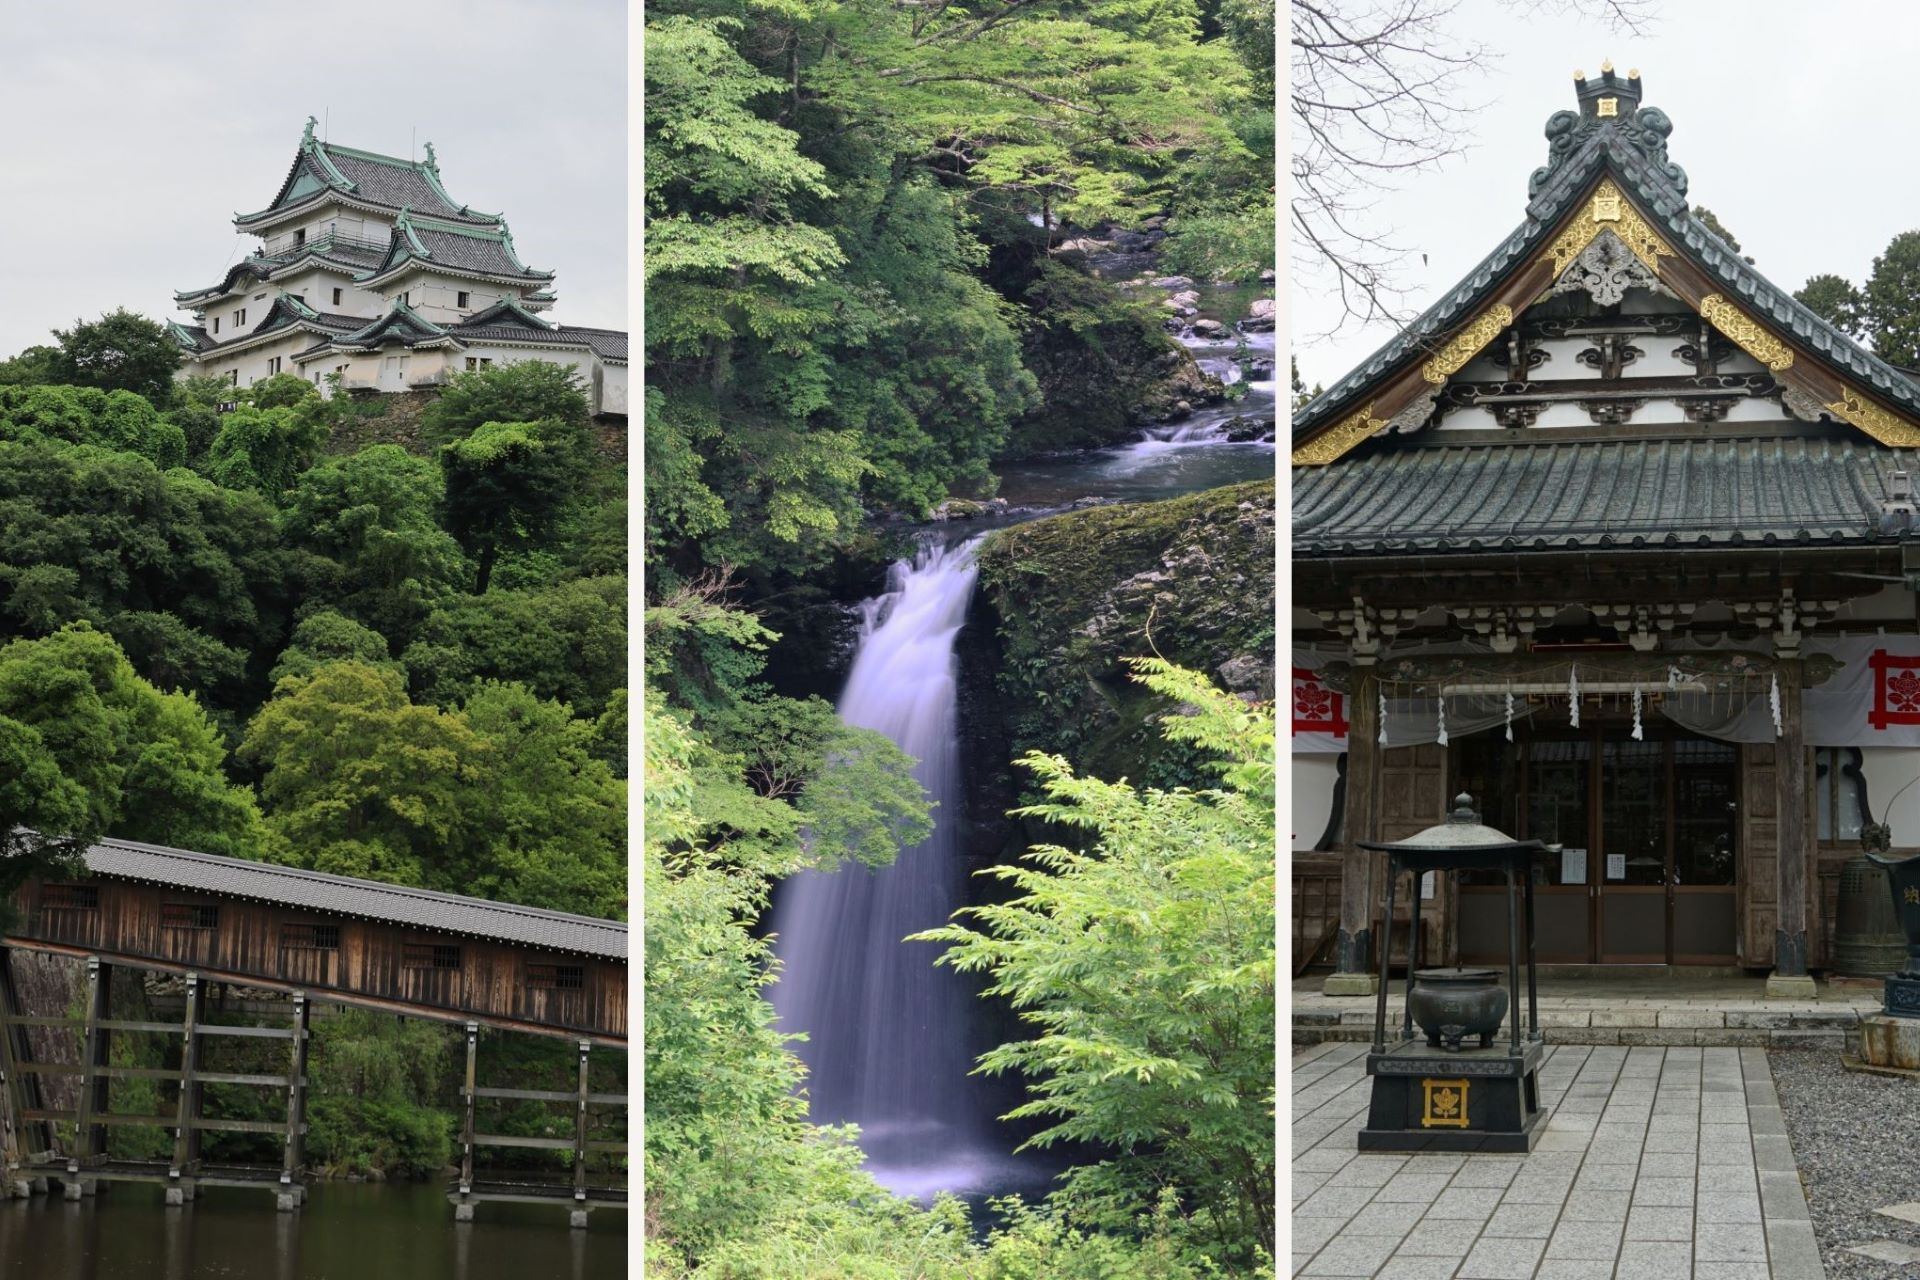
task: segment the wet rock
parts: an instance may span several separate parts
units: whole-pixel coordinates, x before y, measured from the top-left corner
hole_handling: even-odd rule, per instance
[[[1221,681],[1230,691],[1262,701],[1270,700],[1273,695],[1273,666],[1262,656],[1248,653],[1237,655],[1216,667],[1215,671]]]
[[[1270,420],[1245,415],[1232,418],[1222,424],[1222,437],[1232,443],[1260,442],[1273,441],[1275,424]]]
[[[980,553],[982,595],[993,607],[1007,660],[1002,670],[1018,746],[1045,744],[1101,777],[1126,777],[1159,785],[1212,785],[1182,752],[1167,749],[1154,722],[1175,709],[1130,679],[1126,658],[1155,651],[1183,665],[1214,674],[1229,666],[1241,694],[1258,691],[1258,672],[1271,669],[1275,486],[1264,480],[1154,503],[1132,503],[1038,520],[992,534]]]
[[[1153,287],[1176,290],[1184,290],[1193,288],[1196,282],[1192,279],[1183,275],[1175,275],[1156,278],[1150,282]]]
[[[1209,337],[1216,336],[1224,332],[1225,326],[1219,321],[1207,318],[1201,318],[1194,321],[1192,327],[1196,334]]]
[[[1190,288],[1171,294],[1169,300],[1184,307],[1191,308],[1196,307],[1199,300],[1198,292]],[[1159,285],[1158,280],[1154,284]]]
[[[937,505],[930,514],[930,519],[937,522],[961,519],[973,519],[982,516],[987,511],[983,503],[967,499],[950,498]]]
[[[1271,269],[1265,269],[1259,273],[1259,281],[1263,283],[1271,283],[1275,281],[1275,272]]]
[[[1142,221],[1142,227],[1148,230],[1159,230],[1164,228],[1168,218],[1164,215],[1153,215]]]
[[[1275,362],[1264,358],[1253,358],[1243,362],[1242,367],[1245,378],[1254,381],[1272,381],[1275,376]]]
[[[1257,299],[1251,304],[1247,318],[1241,321],[1239,327],[1243,332],[1271,332],[1275,326],[1275,301],[1271,299]]]
[[[1087,238],[1076,238],[1065,241],[1053,248],[1054,253],[1078,252],[1091,253],[1102,251],[1113,247],[1110,242]]]

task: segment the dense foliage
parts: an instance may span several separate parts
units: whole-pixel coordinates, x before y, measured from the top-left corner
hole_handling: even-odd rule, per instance
[[[950,494],[991,493],[990,462],[1010,447],[1043,448],[1052,418],[1110,398],[1116,368],[1162,375],[1113,342],[1184,360],[1163,333],[1112,290],[1051,279],[1063,230],[1167,215],[1169,261],[1213,279],[1250,278],[1272,261],[1272,5],[1253,0],[1137,4],[1015,3],[960,10],[856,2],[752,5],[733,0],[680,0],[650,7],[647,31],[647,529],[654,568],[689,577],[721,564],[754,574],[817,568],[856,531],[864,507],[920,514]]]
[[[1043,1205],[1000,1204],[998,1225],[980,1242],[961,1203],[942,1196],[929,1208],[888,1195],[860,1170],[854,1132],[811,1125],[795,1088],[802,1073],[760,992],[772,976],[770,944],[753,930],[774,878],[806,865],[829,865],[848,849],[812,846],[789,815],[754,814],[782,804],[743,787],[739,758],[729,759],[663,693],[645,699],[646,1201],[649,1276],[813,1280],[856,1273],[873,1280],[1083,1277],[1087,1280],[1174,1280],[1255,1274],[1272,1242],[1273,871],[1273,727],[1270,715],[1214,690],[1194,674],[1159,665],[1148,678],[1164,696],[1190,703],[1191,716],[1168,716],[1165,731],[1220,757],[1221,786],[1202,792],[1147,793],[1075,777],[1061,760],[1033,757],[1053,799],[1032,813],[1094,832],[1095,850],[1035,849],[1032,868],[1014,871],[1027,897],[985,914],[985,933],[958,926],[929,935],[956,943],[953,962],[987,970],[1045,1032],[1034,1041],[996,1049],[988,1068],[1018,1067],[1035,1078],[1033,1110],[1060,1118],[1038,1141],[1070,1133],[1111,1152]],[[891,831],[895,843],[916,837],[908,823]]]
[[[212,379],[170,383],[172,367],[142,346],[158,326],[116,315],[0,365],[0,829],[15,832],[0,863],[0,904],[19,880],[52,867],[70,871],[82,842],[108,834],[608,917],[626,914],[625,683],[624,465],[597,452],[585,399],[568,370],[533,361],[458,376],[429,413],[426,456],[379,439],[385,403],[322,397],[311,383],[281,375],[240,390]],[[432,1171],[446,1162],[457,1095],[445,1029],[404,1024],[382,1014],[316,1021],[312,1149],[318,1162],[351,1170]],[[540,442],[539,465],[463,466],[504,434]],[[559,1087],[569,1063],[530,1052],[519,1067],[536,1087]],[[147,1155],[155,1135],[129,1130],[115,1150]],[[267,1070],[230,1045],[230,1071]],[[229,1115],[260,1105],[239,1086]],[[24,381],[34,369],[68,381]],[[335,453],[343,439],[377,442]]]

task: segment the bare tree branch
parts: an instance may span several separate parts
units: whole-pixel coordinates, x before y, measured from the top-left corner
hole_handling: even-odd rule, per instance
[[[1337,295],[1342,314],[1324,338],[1354,322],[1410,320],[1398,274],[1409,252],[1371,220],[1376,201],[1409,175],[1436,168],[1464,149],[1467,119],[1481,106],[1468,92],[1495,55],[1483,45],[1456,35],[1456,0],[1295,0],[1291,7],[1292,89],[1292,255],[1295,274],[1305,288]],[[1624,34],[1642,35],[1654,21],[1658,0],[1501,0],[1508,9],[1530,15],[1588,17]]]

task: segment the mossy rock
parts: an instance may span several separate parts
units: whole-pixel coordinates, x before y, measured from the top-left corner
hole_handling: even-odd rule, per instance
[[[1274,638],[1274,483],[1260,480],[1160,502],[1099,507],[1032,522],[992,534],[979,553],[981,587],[997,615],[1006,660],[1000,679],[1018,747],[1064,753],[1086,772],[1159,786],[1207,782],[1189,750],[1163,742],[1156,721],[1170,709],[1127,677],[1126,658],[1156,654],[1220,678],[1220,671],[1271,671]]]

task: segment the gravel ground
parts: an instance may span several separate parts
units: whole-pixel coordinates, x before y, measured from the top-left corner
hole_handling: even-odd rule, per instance
[[[1878,1208],[1920,1200],[1920,1082],[1845,1071],[1835,1049],[1770,1051],[1768,1056],[1827,1274],[1837,1280],[1876,1280],[1920,1274],[1915,1265],[1880,1262],[1844,1251],[1876,1240],[1893,1240],[1920,1247],[1920,1227],[1875,1213]]]

